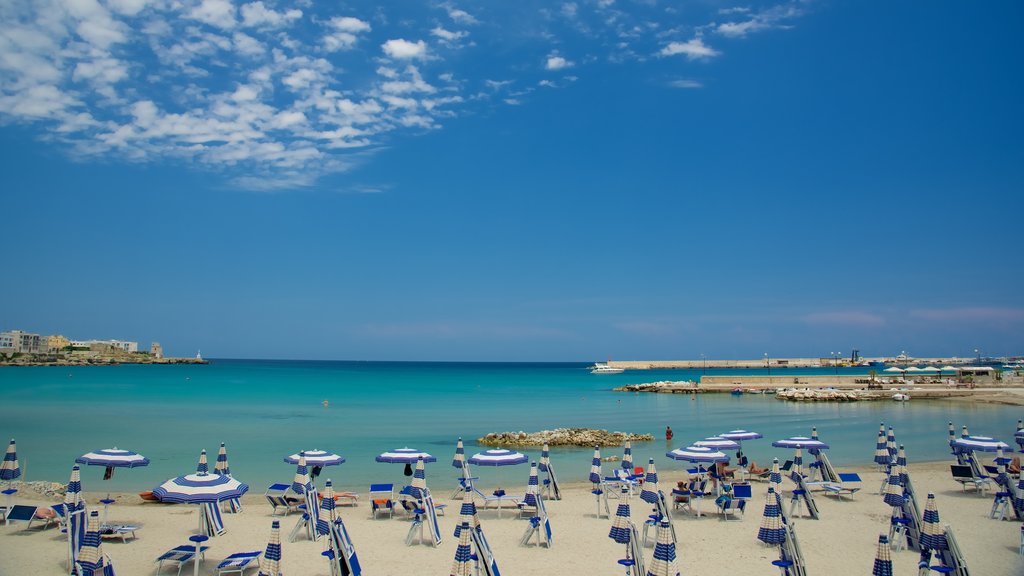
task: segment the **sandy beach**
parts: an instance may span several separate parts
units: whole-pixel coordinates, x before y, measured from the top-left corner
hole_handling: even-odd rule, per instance
[[[564,482],[563,500],[547,504],[554,534],[552,549],[518,545],[528,523],[511,511],[481,511],[481,521],[503,574],[614,574],[623,572],[615,561],[624,556],[624,547],[608,538],[611,518],[597,518],[589,484]],[[809,574],[856,575],[870,573],[879,533],[888,532],[890,509],[876,493],[883,476],[874,468],[853,469],[860,473],[865,482],[853,500],[838,501],[818,492],[821,520],[795,519]],[[438,502],[448,504],[447,514],[439,519],[444,540],[438,548],[403,543],[410,523],[405,517],[371,519],[365,491],[358,506],[340,508],[366,575],[449,574],[457,541],[452,535],[460,502],[448,500],[456,471],[440,466],[428,467],[428,482]],[[756,540],[768,483],[753,482],[753,497],[745,514],[734,520],[721,520],[710,497],[702,502],[703,517],[680,511],[673,512],[679,543],[677,550],[680,573],[716,576],[743,574],[778,574],[770,562],[778,557],[777,547],[769,547]],[[1024,563],[1018,553],[1021,523],[988,519],[992,497],[964,491],[951,479],[948,462],[934,462],[908,466],[923,507],[926,493],[935,492],[942,522],[952,524],[973,575],[1024,575]],[[109,514],[111,521],[141,524],[137,541],[104,540],[103,550],[112,559],[120,576],[156,574],[155,558],[168,549],[187,542],[197,528],[196,506],[143,503],[135,494],[118,494]],[[0,575],[62,574],[67,542],[55,527],[26,529],[23,522],[2,527]],[[216,574],[216,564],[231,553],[265,549],[272,518],[270,507],[262,496],[263,487],[254,487],[243,500],[243,513],[223,515],[227,533],[212,540],[199,574]],[[282,518],[283,574],[316,576],[330,574],[322,555],[326,541],[310,542],[303,537],[288,543],[287,536],[299,517],[294,513]],[[918,552],[893,552],[894,574],[917,574]],[[631,501],[633,522],[641,529],[649,507],[634,496]],[[660,486],[667,492],[682,475],[662,473]],[[503,486],[514,496],[525,490],[527,467],[523,467],[523,486]],[[22,496],[15,503],[45,505],[54,503]],[[87,500],[92,506],[107,494],[92,493],[85,485]],[[493,489],[482,470],[481,486],[485,493]],[[793,483],[783,480],[787,495]],[[646,548],[647,562],[654,549]],[[191,564],[182,572],[192,574]],[[165,565],[164,573],[175,573]]]

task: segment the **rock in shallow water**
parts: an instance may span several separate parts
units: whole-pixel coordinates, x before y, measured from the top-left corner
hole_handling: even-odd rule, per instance
[[[477,440],[480,444],[488,446],[540,446],[546,443],[550,446],[577,446],[581,447],[596,446],[608,447],[615,446],[620,446],[626,441],[654,441],[653,435],[618,432],[611,432],[606,430],[581,428],[561,428],[529,433],[520,431],[516,432],[508,432],[490,433]]]

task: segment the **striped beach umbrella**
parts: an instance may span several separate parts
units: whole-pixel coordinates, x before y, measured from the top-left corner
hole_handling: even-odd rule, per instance
[[[87,453],[75,459],[76,463],[94,466],[105,466],[104,480],[108,480],[113,477],[114,468],[131,468],[148,466],[150,462],[149,459],[135,452],[128,450],[120,449],[116,448],[99,450]]]
[[[197,504],[206,503],[216,503],[231,498],[239,498],[248,491],[249,486],[229,476],[196,473],[173,478],[166,481],[153,490],[153,495],[159,500],[164,502]]]
[[[679,572],[676,557],[676,545],[672,538],[672,533],[669,524],[667,520],[663,520],[658,526],[656,543],[652,562],[647,574],[650,576],[679,576]]]
[[[589,481],[598,486],[602,481],[602,464],[600,452],[600,447],[595,446],[592,460],[592,464],[589,476]]]
[[[415,469],[411,483],[411,494],[416,498],[422,498],[426,490],[425,469],[425,461],[422,457],[417,460]]]
[[[740,444],[734,440],[718,436],[719,437],[709,437],[693,443],[694,446],[705,447],[721,451],[728,450],[736,450],[740,449]]]
[[[620,503],[617,507],[616,514],[611,528],[608,537],[621,544],[629,544],[631,538],[630,517],[630,507],[628,503]]]
[[[801,469],[803,464],[802,449],[798,447],[794,451],[792,473],[797,475],[801,474]]]
[[[459,523],[456,524],[454,535],[457,539],[461,537],[461,527],[463,523],[467,523],[474,530],[478,530],[481,526],[477,512],[477,509],[473,500],[465,500],[460,509],[460,516]]]
[[[1024,420],[1019,419],[1017,425],[1016,431],[1014,435],[1015,442],[1019,445],[1023,452],[1024,450]]]
[[[990,437],[982,436],[964,436],[953,441],[954,448],[967,452],[979,451],[986,452],[996,452],[1000,450],[1008,450],[1010,446],[1005,443]]]
[[[79,464],[75,464],[72,468],[64,499],[65,510],[68,526],[68,556],[69,564],[73,570],[74,563],[78,557],[86,531],[86,504],[82,497],[81,490],[82,490]]]
[[[536,463],[531,463],[530,473],[529,474],[527,487],[524,498],[524,505],[531,507],[538,507],[537,503],[539,492],[538,468]]]
[[[681,460],[696,463],[729,462],[729,456],[720,451],[710,448],[702,446],[688,446],[688,447],[676,449],[666,453],[667,457],[677,460]]]
[[[330,526],[336,518],[336,510],[335,493],[332,482],[329,478],[326,481],[320,508],[326,515],[318,519],[317,528],[320,533],[325,535],[329,533]]]
[[[899,478],[900,486],[907,487],[908,476],[907,459],[904,445],[901,444],[898,449],[897,456],[895,464]]]
[[[471,540],[471,533],[468,522],[462,522],[459,539],[450,573],[450,576],[470,576],[473,572],[471,563],[472,555],[470,544]]]
[[[816,427],[812,427],[811,433],[811,437],[812,441],[816,442],[820,442],[820,440],[817,429]],[[809,454],[816,455],[818,452],[818,448],[809,445],[808,450]]]
[[[546,442],[543,446],[539,463],[539,470],[548,474],[545,490],[548,490],[548,499],[561,500],[561,494],[556,475],[550,460],[549,451],[549,447]]]
[[[640,498],[645,502],[655,505],[659,503],[659,491],[658,476],[653,458],[650,458],[644,481],[641,487]]]
[[[539,470],[544,472],[548,472],[550,461],[550,453],[549,446],[546,442],[542,447],[541,456],[539,462]]]
[[[293,482],[290,488],[294,493],[305,496],[307,486],[311,485],[307,464],[305,460],[304,453],[300,452],[298,460],[296,464],[296,472],[293,478]]]
[[[528,462],[528,457],[516,451],[505,449],[492,449],[472,455],[467,462],[477,466],[495,466],[518,465]]]
[[[625,443],[623,456],[621,466],[625,470],[632,471],[633,467],[633,459],[632,455],[631,442],[627,439]]]
[[[876,444],[876,448],[873,461],[881,466],[887,466],[891,463],[891,459],[888,453],[884,423],[880,425],[880,429],[878,433]]]
[[[890,469],[889,476],[883,496],[883,501],[888,505],[895,507],[901,507],[904,502],[903,490],[900,479],[898,467],[894,465]]]
[[[426,452],[412,448],[404,447],[384,452],[375,457],[375,461],[383,463],[415,464],[421,458],[426,462],[436,462],[436,457]]]
[[[889,454],[891,462],[895,460],[897,456],[898,448],[895,438],[894,430],[892,426],[889,426],[887,432],[886,449]]]
[[[717,436],[738,442],[755,439],[763,438],[763,435],[759,433],[745,430],[734,430],[720,434]]]
[[[460,436],[457,442],[455,453],[452,463],[452,466],[458,469],[464,468],[465,464],[465,454],[463,440]]]
[[[104,573],[106,559],[102,551],[100,530],[101,526],[98,511],[91,511],[87,520],[85,533],[78,557],[77,563],[81,569],[77,573],[83,576],[90,575],[98,576]]]
[[[15,440],[11,439],[5,453],[2,465],[0,465],[0,480],[11,482],[21,477],[22,473],[17,458],[17,449]]]
[[[798,436],[797,436],[771,442],[773,447],[791,449],[795,448],[814,449],[820,450],[827,449],[830,447],[825,443],[808,437]]]
[[[294,465],[298,463],[300,455],[305,454],[306,465],[311,468],[309,472],[311,478],[316,478],[321,472],[323,467],[340,465],[346,461],[345,458],[337,454],[317,449],[302,451],[284,458],[285,462]]]
[[[943,550],[948,549],[944,528],[940,525],[940,520],[934,493],[929,493],[927,499],[923,515],[922,527],[920,539],[920,545],[923,550]]]
[[[771,471],[769,475],[769,487],[774,487],[776,493],[781,494],[782,478],[781,472],[778,460],[779,459],[775,458],[772,465]]]
[[[875,560],[873,565],[872,576],[893,576],[893,571],[891,555],[888,536],[884,534],[880,534],[878,541]]]
[[[207,453],[204,448],[201,452],[196,470],[197,474],[208,474],[209,472]]]
[[[271,527],[271,534],[264,554],[260,562],[260,567],[259,576],[282,576],[281,569],[282,550],[280,536],[280,522],[273,519]]]
[[[219,447],[217,459],[214,468],[214,472],[219,475],[224,475],[229,476],[231,475],[225,443],[223,441]],[[230,512],[235,513],[241,512],[242,509],[241,504],[239,499],[229,499],[228,502]]]
[[[778,497],[773,487],[769,486],[762,521],[758,532],[757,539],[767,544],[772,545],[781,544],[785,539],[785,529],[782,522],[781,509]]]

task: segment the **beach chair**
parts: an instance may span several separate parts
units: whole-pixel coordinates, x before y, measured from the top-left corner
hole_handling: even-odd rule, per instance
[[[371,517],[376,519],[378,512],[386,513],[389,517],[393,517],[394,507],[394,489],[393,484],[371,484],[369,490],[369,497],[371,504]]]
[[[732,485],[733,494],[733,498],[739,500],[748,500],[752,498],[752,486],[748,483],[736,483]]]
[[[138,525],[122,524],[107,524],[100,527],[100,536],[104,539],[109,539],[120,538],[123,543],[127,543],[130,535],[132,540],[137,539],[136,531],[142,527]]]
[[[966,492],[967,487],[971,486],[980,493],[992,485],[992,479],[987,476],[976,476],[970,465],[958,465],[954,464],[950,466],[953,479],[961,484],[964,492]]]
[[[65,513],[64,504],[52,505],[54,506],[40,507],[36,508],[32,518],[28,522],[26,529],[32,528],[33,523],[39,522],[43,522],[42,529],[49,527],[52,523],[63,528]]]
[[[263,551],[255,551],[253,552],[243,552],[232,554],[219,563],[216,569],[218,576],[233,574],[244,576],[245,570],[251,567],[258,567],[258,559]]]
[[[177,574],[180,576],[182,568],[187,562],[195,560],[196,552],[196,546],[193,544],[186,544],[170,549],[155,560],[158,564],[157,574],[161,574],[163,563],[166,562],[173,565],[177,565]],[[199,549],[199,555],[198,562],[204,561],[204,552],[210,548],[202,545]]]
[[[283,508],[285,517],[292,511],[299,511],[299,505],[303,503],[303,500],[287,495],[290,488],[290,484],[272,484],[267,490],[264,495],[272,507],[272,515],[277,515],[278,508]]]
[[[862,478],[856,473],[839,473],[838,476],[840,483],[835,483],[829,482],[822,485],[826,495],[833,495],[840,499],[847,495],[851,497],[857,493],[861,488]]]
[[[7,510],[6,517],[6,523],[10,524],[12,522],[26,522],[26,530],[32,526],[33,521],[41,520],[35,516],[37,508],[36,506],[22,505],[13,505]]]

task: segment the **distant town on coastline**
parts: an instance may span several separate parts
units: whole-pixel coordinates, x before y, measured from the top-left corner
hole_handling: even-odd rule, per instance
[[[137,342],[117,340],[73,340],[61,335],[43,335],[17,330],[0,332],[0,365],[44,365],[48,364],[69,365],[140,363],[169,364],[186,363],[206,363],[199,355],[195,358],[165,358],[160,342],[152,342],[149,351],[140,351]]]

